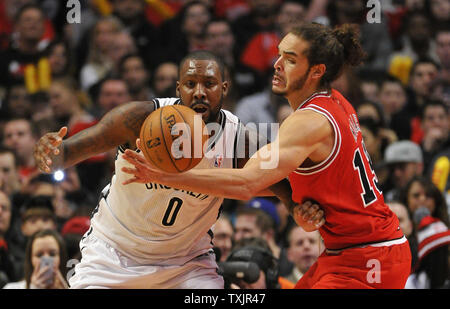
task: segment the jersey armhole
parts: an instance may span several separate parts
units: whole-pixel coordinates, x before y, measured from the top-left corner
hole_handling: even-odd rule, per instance
[[[302,109],[303,110],[310,110],[318,113],[327,118],[332,126],[334,133],[334,141],[333,148],[329,155],[326,159],[319,163],[315,165],[308,167],[298,167],[295,171],[296,173],[304,175],[308,175],[317,173],[325,169],[332,164],[338,155],[341,147],[342,139],[340,130],[338,125],[336,121],[332,115],[325,109],[315,104],[312,104]]]

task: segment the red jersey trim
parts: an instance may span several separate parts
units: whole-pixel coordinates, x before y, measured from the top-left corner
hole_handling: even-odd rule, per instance
[[[450,235],[449,235],[442,237],[442,235],[437,235],[437,237],[434,237],[431,241],[427,241],[427,243],[423,245],[422,243],[421,245],[418,254],[419,259],[423,258],[426,255],[437,247],[445,245],[449,243],[450,243]]]
[[[335,138],[333,148],[329,156],[323,161],[313,166],[304,168],[298,167],[294,172],[301,175],[309,175],[314,174],[320,172],[325,169],[332,164],[332,163],[336,158],[339,152],[341,147],[341,143],[342,139],[338,124],[337,123],[334,118],[328,111],[321,107],[313,104],[301,110],[311,110],[323,115],[329,120],[332,125],[333,129],[335,133]]]

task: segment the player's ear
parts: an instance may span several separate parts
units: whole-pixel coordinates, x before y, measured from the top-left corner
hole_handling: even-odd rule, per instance
[[[228,93],[229,87],[229,82],[227,81],[223,81],[222,84],[223,97],[226,97]]]
[[[311,76],[313,79],[317,79],[320,80],[325,73],[326,71],[326,65],[324,64],[318,64],[311,67]]]
[[[176,81],[176,96],[179,97],[180,97],[180,94],[179,89],[180,85],[179,81]]]

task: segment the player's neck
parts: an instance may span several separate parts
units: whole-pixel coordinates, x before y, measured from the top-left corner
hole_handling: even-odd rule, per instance
[[[312,87],[303,88],[298,91],[294,92],[290,95],[287,98],[291,107],[294,111],[298,109],[300,105],[301,105],[311,97],[317,93],[324,92],[330,90],[325,87],[312,86]]]

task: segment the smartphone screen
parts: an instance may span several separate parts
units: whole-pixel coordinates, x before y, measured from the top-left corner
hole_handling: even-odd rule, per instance
[[[48,269],[45,274],[46,277],[50,279],[47,282],[49,285],[53,283],[53,270],[54,258],[52,257],[46,256],[42,256],[40,260],[40,269],[45,268],[43,267],[48,267]]]

